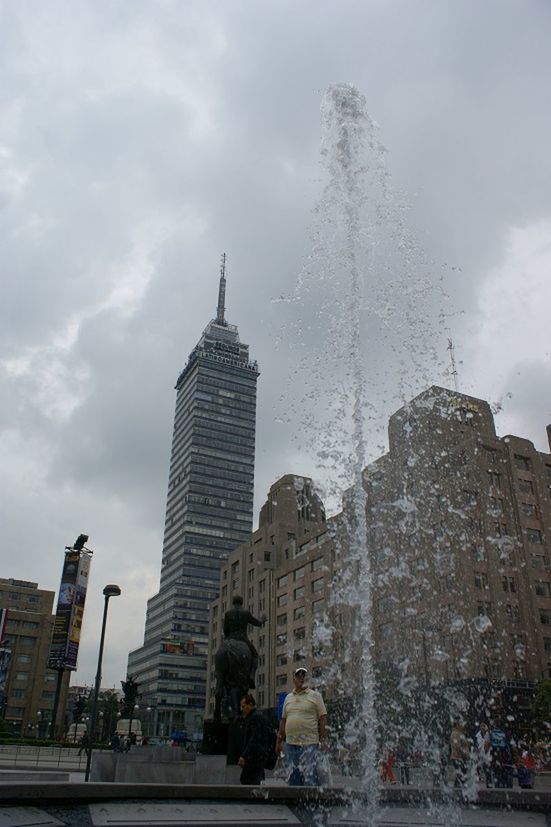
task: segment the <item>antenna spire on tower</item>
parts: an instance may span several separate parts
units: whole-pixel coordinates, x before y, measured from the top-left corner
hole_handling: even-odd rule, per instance
[[[220,270],[220,279],[217,310],[216,323],[222,325],[226,325],[227,323],[225,319],[225,302],[226,280],[225,276],[226,266],[226,254],[222,252]]]
[[[448,341],[448,346],[447,348],[450,352],[451,369],[451,373],[453,377],[455,391],[459,393],[458,384],[458,372],[456,366],[454,351],[454,346],[451,337]]]

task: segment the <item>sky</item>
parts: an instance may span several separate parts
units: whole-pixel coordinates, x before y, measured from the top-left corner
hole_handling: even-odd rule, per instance
[[[0,576],[39,582],[40,587],[57,591],[65,547],[84,531],[94,554],[75,683],[91,683],[95,675],[104,584],[117,582],[123,594],[110,602],[102,685],[116,687],[125,676],[128,651],[142,643],[146,601],[158,588],[176,377],[216,308],[220,254],[227,252],[227,315],[259,364],[255,518],[271,484],[284,473],[312,475],[322,490],[332,488],[310,436],[334,384],[324,381],[325,324],[338,297],[323,262],[332,260],[327,218],[319,219],[327,192],[327,168],[320,153],[324,93],[335,83],[353,84],[365,98],[397,204],[408,202],[403,218],[416,265],[394,281],[383,273],[371,293],[378,310],[366,311],[367,328],[389,296],[394,303],[386,335],[365,352],[376,366],[366,385],[368,460],[385,451],[387,416],[431,383],[453,387],[446,342],[453,339],[459,390],[491,402],[498,433],[523,435],[548,452],[545,426],[551,422],[549,308],[551,304],[551,109],[548,104],[551,75],[551,5],[537,0],[488,0],[480,4],[425,0],[215,0],[5,1],[0,3],[0,210],[2,299],[0,313]],[[437,349],[399,378],[390,354],[413,347],[410,325],[422,325],[421,339]],[[401,314],[396,290],[410,278],[417,315]]]

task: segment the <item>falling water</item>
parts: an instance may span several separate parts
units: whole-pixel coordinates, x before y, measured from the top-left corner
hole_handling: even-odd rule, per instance
[[[353,616],[351,639],[339,642],[343,648],[325,678],[345,694],[351,686],[342,686],[342,665],[356,679],[361,701],[349,735],[361,749],[361,773],[367,804],[361,819],[370,827],[381,822],[380,783],[376,765],[381,751],[381,725],[376,704],[377,683],[373,660],[373,558],[367,546],[369,505],[364,468],[372,458],[383,454],[387,416],[418,392],[446,376],[445,294],[408,226],[406,201],[393,190],[376,124],[370,119],[364,96],[351,85],[339,84],[328,89],[322,104],[322,160],[328,180],[316,211],[316,227],[312,253],[299,278],[295,295],[286,300],[294,311],[295,345],[298,355],[295,368],[296,383],[304,388],[304,396],[293,406],[286,397],[287,419],[305,424],[297,430],[297,441],[312,448],[330,507],[342,498],[343,507],[334,536],[338,554],[348,557],[333,588],[332,601],[335,610],[345,607]],[[426,722],[435,716],[429,706],[412,714],[408,732],[426,751],[429,770],[440,772],[442,743],[426,732]],[[405,534],[416,527],[416,503],[404,495],[403,501],[383,506],[397,512],[396,520]],[[334,647],[337,633],[330,609],[325,627],[315,630],[319,641]],[[400,682],[401,704],[412,709],[412,684],[405,665]],[[396,570],[396,579],[408,578],[412,592],[419,585],[409,571]],[[447,812],[448,823],[454,823],[455,814]]]

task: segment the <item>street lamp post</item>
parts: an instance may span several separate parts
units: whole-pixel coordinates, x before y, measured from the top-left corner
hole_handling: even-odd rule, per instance
[[[95,736],[95,732],[97,712],[97,707],[101,681],[101,673],[106,624],[109,599],[114,596],[118,596],[122,593],[119,585],[111,584],[104,587],[103,594],[105,598],[99,650],[97,670],[94,691],[91,714],[91,721],[89,730],[90,736],[90,742],[88,746],[85,779],[87,783],[89,779],[93,743]]]

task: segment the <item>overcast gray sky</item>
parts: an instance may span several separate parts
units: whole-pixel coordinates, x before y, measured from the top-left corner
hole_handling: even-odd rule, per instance
[[[315,474],[316,460],[302,435],[301,400],[308,362],[292,342],[298,322],[292,305],[276,298],[291,295],[311,253],[325,172],[320,163],[320,108],[325,88],[337,82],[351,82],[365,95],[396,190],[408,194],[409,220],[438,295],[446,296],[446,312],[426,321],[444,338],[454,337],[460,390],[487,399],[501,409],[496,419],[499,433],[525,435],[546,451],[545,426],[551,422],[549,312],[551,305],[551,106],[551,4],[534,0],[487,2],[324,0],[126,1],[0,2],[0,171],[2,283],[0,310],[0,575],[38,581],[41,587],[57,590],[65,546],[84,530],[95,550],[76,682],[91,682],[95,673],[103,585],[118,582],[124,594],[111,602],[103,685],[116,685],[124,677],[128,650],[142,642],[146,598],[157,591],[176,377],[215,309],[220,252],[228,254],[227,315],[260,363],[255,514],[273,481],[284,472]],[[393,374],[378,357],[379,388],[373,381],[366,394],[374,402],[372,456],[384,447],[384,429],[404,386],[393,388]],[[447,382],[440,363],[408,378],[412,396],[431,383]],[[309,329],[307,300],[298,321]]]

